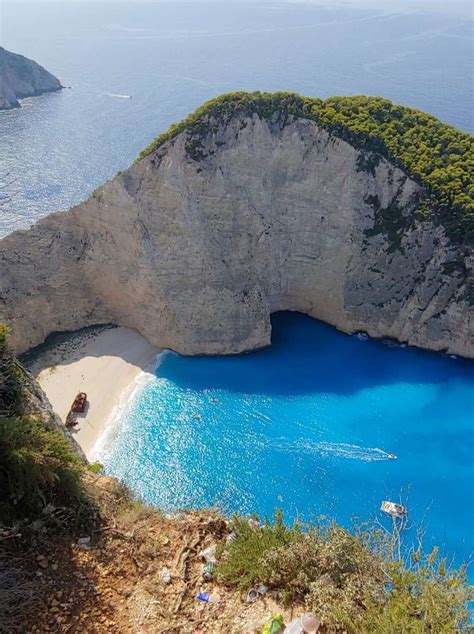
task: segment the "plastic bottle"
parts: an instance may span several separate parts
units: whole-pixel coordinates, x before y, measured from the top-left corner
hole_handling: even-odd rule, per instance
[[[320,626],[320,620],[312,613],[306,613],[302,616],[301,621],[303,628],[304,634],[309,634],[318,633]]]
[[[285,634],[314,634],[319,631],[320,623],[319,619],[312,613],[306,613],[301,616],[291,621],[285,630]]]

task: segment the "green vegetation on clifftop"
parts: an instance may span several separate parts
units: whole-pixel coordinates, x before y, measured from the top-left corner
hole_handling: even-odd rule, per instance
[[[304,526],[297,524],[290,527],[283,523],[281,512],[277,512],[274,523],[267,522],[257,527],[240,518],[233,518],[236,537],[225,546],[217,568],[218,578],[230,585],[245,590],[263,583],[271,590],[278,592],[283,602],[289,605],[295,602],[316,613],[322,620],[328,632],[343,632],[357,634],[370,634],[442,632],[456,632],[468,624],[467,602],[473,599],[472,590],[467,582],[465,568],[451,569],[435,548],[430,554],[423,554],[421,550],[412,550],[403,561],[398,554],[400,535],[396,530],[393,534],[379,528],[356,531],[355,535],[333,523],[325,522]]]
[[[196,161],[204,158],[201,143],[205,136],[216,131],[235,117],[257,115],[261,118],[278,122],[283,126],[295,119],[302,118],[314,121],[336,136],[345,140],[365,153],[361,169],[373,170],[377,163],[377,156],[384,156],[414,177],[426,190],[426,199],[420,202],[419,214],[431,217],[445,226],[449,236],[458,241],[474,239],[474,137],[458,130],[421,111],[394,104],[389,100],[378,97],[355,96],[351,97],[332,97],[328,99],[307,98],[291,93],[236,92],[220,96],[204,104],[180,123],[172,125],[169,130],[159,136],[139,155],[140,160],[182,132],[188,131],[187,147],[188,155]]]

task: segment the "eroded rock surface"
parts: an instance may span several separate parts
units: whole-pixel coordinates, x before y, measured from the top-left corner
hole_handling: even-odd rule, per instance
[[[402,170],[381,157],[367,156],[311,121],[301,118],[285,124],[242,115],[202,138],[201,160],[193,160],[186,149],[189,140],[185,131],[93,193],[87,201],[69,211],[49,216],[27,231],[18,231],[0,241],[0,318],[12,325],[12,341],[18,353],[42,342],[49,333],[100,323],[115,323],[137,329],[154,344],[186,354],[236,353],[270,344],[270,313],[280,310],[299,310],[349,332],[362,330],[375,337],[389,337],[425,348],[474,357],[473,322],[467,282],[472,274],[472,258],[448,239],[442,227],[414,218],[421,187]]]

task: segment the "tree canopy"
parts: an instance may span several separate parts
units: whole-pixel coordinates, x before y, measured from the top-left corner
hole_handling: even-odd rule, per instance
[[[382,155],[400,167],[425,187],[426,195],[420,212],[441,222],[446,228],[450,236],[458,241],[474,240],[474,136],[458,130],[419,110],[394,104],[390,100],[379,97],[356,96],[350,97],[308,98],[292,93],[235,92],[223,95],[207,102],[181,122],[173,125],[165,132],[157,137],[138,157],[142,159],[182,132],[188,131],[187,153],[195,160],[205,158],[199,148],[204,136],[217,130],[219,124],[228,122],[235,116],[250,116],[254,114],[267,119],[275,117],[284,125],[297,118],[310,119],[366,153]]]

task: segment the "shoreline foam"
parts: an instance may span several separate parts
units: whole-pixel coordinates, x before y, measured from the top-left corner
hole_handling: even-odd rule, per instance
[[[133,382],[119,394],[118,400],[114,403],[109,414],[102,427],[102,431],[97,437],[88,457],[91,462],[100,461],[101,454],[109,448],[112,433],[116,430],[118,425],[124,423],[123,417],[124,413],[132,407],[137,397],[151,380],[153,380],[157,369],[165,357],[171,351],[167,350],[163,350],[158,353],[148,369],[136,375]]]
[[[159,350],[150,344],[137,332],[127,328],[120,327],[116,328],[99,329],[95,332],[73,333],[57,346],[49,346],[39,353],[30,368],[50,401],[54,409],[64,422],[75,395],[80,391],[86,392],[88,397],[88,407],[83,415],[78,415],[78,424],[71,430],[76,440],[83,450],[89,460],[95,455],[95,446],[118,416],[121,406],[132,398],[137,388],[137,379],[140,384],[143,377],[152,376],[156,367]]]

